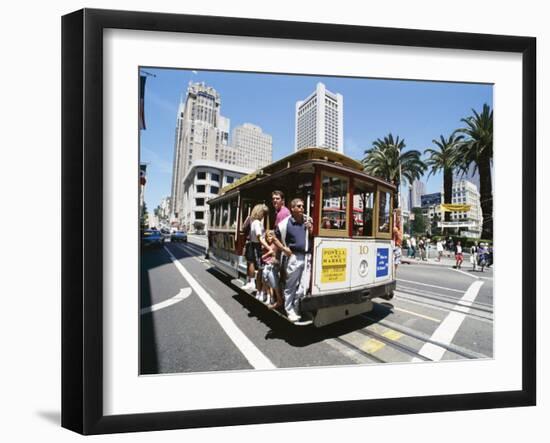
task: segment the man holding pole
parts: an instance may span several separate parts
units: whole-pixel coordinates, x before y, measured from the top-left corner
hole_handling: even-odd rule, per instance
[[[307,284],[303,282],[304,278],[307,274],[309,264],[308,259],[310,255],[311,247],[312,224],[310,218],[304,215],[304,202],[301,198],[296,198],[291,201],[291,215],[278,224],[275,231],[277,237],[281,242],[283,246],[282,250],[287,257],[285,269],[286,279],[284,294],[285,309],[289,320],[293,322],[298,322],[301,318],[298,312],[300,299],[305,295]]]

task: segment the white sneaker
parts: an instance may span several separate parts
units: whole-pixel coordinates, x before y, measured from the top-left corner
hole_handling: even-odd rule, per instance
[[[252,290],[256,290],[256,286],[254,281],[251,281],[245,284],[245,285],[240,288],[243,290],[248,291]]]
[[[265,302],[265,295],[266,297],[265,293],[260,291],[260,292],[257,293],[256,298],[258,300],[262,302]]]
[[[300,320],[301,318],[295,311],[291,310],[292,311],[289,311],[287,316],[289,321],[294,322],[296,322]]]

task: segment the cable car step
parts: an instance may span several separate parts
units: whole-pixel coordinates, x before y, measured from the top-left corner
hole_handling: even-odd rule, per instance
[[[254,290],[247,290],[242,288],[246,284],[240,279],[231,279],[231,284],[235,286],[253,298],[253,299],[267,308],[266,304],[256,299]],[[290,323],[297,326],[308,326],[313,324],[313,319],[306,319],[295,322],[290,321],[285,314],[276,309],[270,309],[270,311],[275,313]]]

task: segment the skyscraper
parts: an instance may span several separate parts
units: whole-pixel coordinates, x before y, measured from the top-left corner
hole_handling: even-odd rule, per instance
[[[248,123],[242,125],[235,128],[232,133],[231,144],[234,149],[237,153],[237,165],[248,169],[257,170],[271,163],[272,161],[272,139],[271,135],[262,132],[261,127]]]
[[[296,102],[295,125],[295,151],[307,147],[322,147],[343,153],[343,95],[328,91],[323,83],[318,83],[315,91],[304,100]]]
[[[425,190],[425,183],[419,180],[414,180],[410,189],[410,209],[422,206],[421,200],[421,196],[426,193]]]
[[[219,93],[213,88],[203,83],[197,83],[189,82],[186,98],[180,102],[177,117],[174,152],[171,197],[172,207],[172,216],[177,219],[181,219],[183,200],[183,180],[193,160],[209,160],[218,161],[222,158],[227,161],[236,160],[236,153],[228,146],[230,121],[220,114],[221,100]]]

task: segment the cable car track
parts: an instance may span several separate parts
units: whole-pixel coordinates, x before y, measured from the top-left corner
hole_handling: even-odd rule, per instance
[[[404,292],[415,293],[421,294],[427,296],[442,297],[451,300],[460,300],[460,298],[464,293],[463,291],[460,296],[454,296],[440,293],[407,286],[402,285],[398,283],[396,289]],[[475,301],[475,304],[485,307],[491,308],[494,306],[490,303],[484,303]]]
[[[367,314],[362,314],[363,317],[379,325],[403,334],[405,334],[424,343],[429,343],[442,348],[468,359],[491,358],[486,355],[474,352],[453,344],[446,344],[433,340],[427,335],[419,331],[416,331],[410,328],[388,320],[382,320],[374,318]],[[375,334],[374,332],[368,331],[371,333]]]

